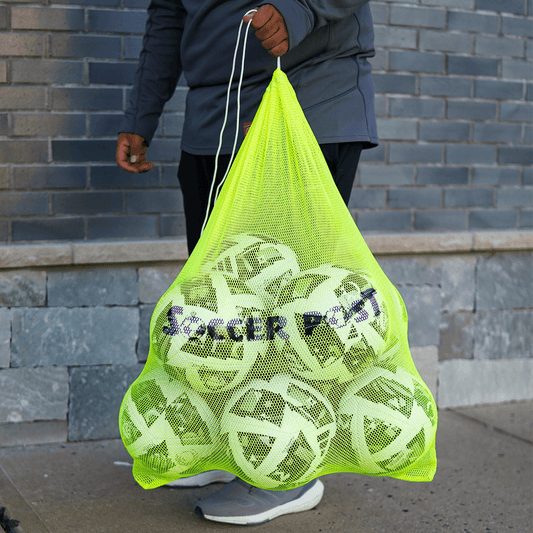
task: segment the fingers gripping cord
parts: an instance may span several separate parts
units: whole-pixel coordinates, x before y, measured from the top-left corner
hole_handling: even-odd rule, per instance
[[[231,86],[235,70],[237,56],[242,28],[244,22],[241,18],[232,64],[232,69],[228,85],[225,113],[224,119],[219,138],[219,143],[215,158],[215,167],[209,195],[206,213],[202,227],[201,234],[204,231],[209,215],[213,190],[218,168],[218,160],[222,144],[223,135],[228,117],[230,96]],[[213,202],[213,205],[225,180],[229,172],[235,153],[238,138],[240,114],[240,96],[243,78],[247,38],[252,19],[247,24],[244,37],[240,76],[237,93],[237,115],[235,136],[232,153],[224,176],[217,188]],[[244,16],[257,12],[257,9],[251,9]],[[277,68],[281,68],[280,56],[277,59]]]

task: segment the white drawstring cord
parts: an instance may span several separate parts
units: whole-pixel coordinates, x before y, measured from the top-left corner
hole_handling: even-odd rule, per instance
[[[213,179],[211,184],[205,218],[202,226],[201,235],[205,228],[208,219],[214,185],[218,168],[218,159],[222,144],[223,133],[226,125],[229,109],[229,105],[231,86],[234,74],[241,32],[244,21],[241,19],[233,58],[232,69],[228,86],[226,104],[225,114],[223,123],[219,138],[219,143],[215,158],[215,165]],[[240,111],[240,94],[244,71],[245,54],[247,37],[250,25],[252,20],[250,20],[247,25],[244,39],[240,78],[238,86],[237,105],[237,111],[236,130],[233,149],[227,169],[223,178],[217,189],[214,201],[216,201],[219,191],[229,172],[236,148],[238,138]],[[251,9],[244,16],[257,12],[257,9]],[[279,66],[279,57],[278,64]]]

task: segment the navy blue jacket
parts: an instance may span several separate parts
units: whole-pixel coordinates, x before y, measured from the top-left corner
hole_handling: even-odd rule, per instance
[[[227,89],[240,20],[247,11],[266,3],[273,5],[284,17],[289,37],[289,51],[281,57],[281,69],[287,74],[310,125],[319,143],[364,142],[367,149],[378,144],[374,105],[374,90],[371,78],[371,66],[367,59],[375,55],[373,24],[368,0],[271,0],[257,4],[248,0],[151,0],[137,69],[128,107],[119,131],[140,134],[150,146],[165,104],[172,96],[182,72],[189,87],[181,145],[182,149],[193,154],[215,154],[223,121]],[[276,59],[265,50],[250,28],[247,42],[244,78],[241,93],[241,106],[238,147],[243,139],[243,124],[252,121],[265,90],[277,65]],[[231,94],[231,103],[221,153],[231,153],[235,134],[237,84],[241,57],[240,53]]]

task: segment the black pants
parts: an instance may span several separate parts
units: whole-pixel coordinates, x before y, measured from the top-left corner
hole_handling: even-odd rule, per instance
[[[186,223],[187,241],[190,255],[199,239],[206,212],[209,193],[215,165],[215,155],[195,155],[182,151],[178,172],[178,179],[182,190]],[[320,145],[326,161],[341,195],[347,206],[348,204],[362,148],[364,143],[351,142],[353,143],[336,143]],[[214,191],[222,179],[229,163],[230,155],[219,155],[217,174]]]

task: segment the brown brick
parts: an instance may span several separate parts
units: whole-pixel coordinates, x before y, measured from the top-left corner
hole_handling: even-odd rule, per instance
[[[45,109],[45,87],[13,86],[8,87],[0,87],[0,101],[4,110],[13,109]]]
[[[0,29],[4,29],[7,28],[7,7],[5,6],[0,6]]]
[[[59,61],[53,60],[40,59],[36,60],[13,60],[11,66],[11,83],[70,83],[83,84],[84,79],[83,68],[83,63],[80,61]]]
[[[0,142],[0,163],[17,162],[48,162],[48,156],[47,141],[8,141],[10,140]]]
[[[44,35],[40,34],[23,34],[5,33],[0,35],[0,49],[5,56],[42,56],[44,53]]]
[[[37,8],[31,7],[12,7],[11,12],[11,27],[15,29],[65,30],[84,30],[85,28],[83,9],[69,9],[50,7]]]
[[[8,189],[9,187],[9,167],[7,166],[3,166],[1,167],[0,168],[0,189]]]
[[[7,62],[5,61],[0,61],[0,83],[7,83]]]
[[[13,113],[13,136],[54,136],[60,135],[65,136],[84,136],[86,127],[85,124],[85,114],[79,114],[20,113]]]

